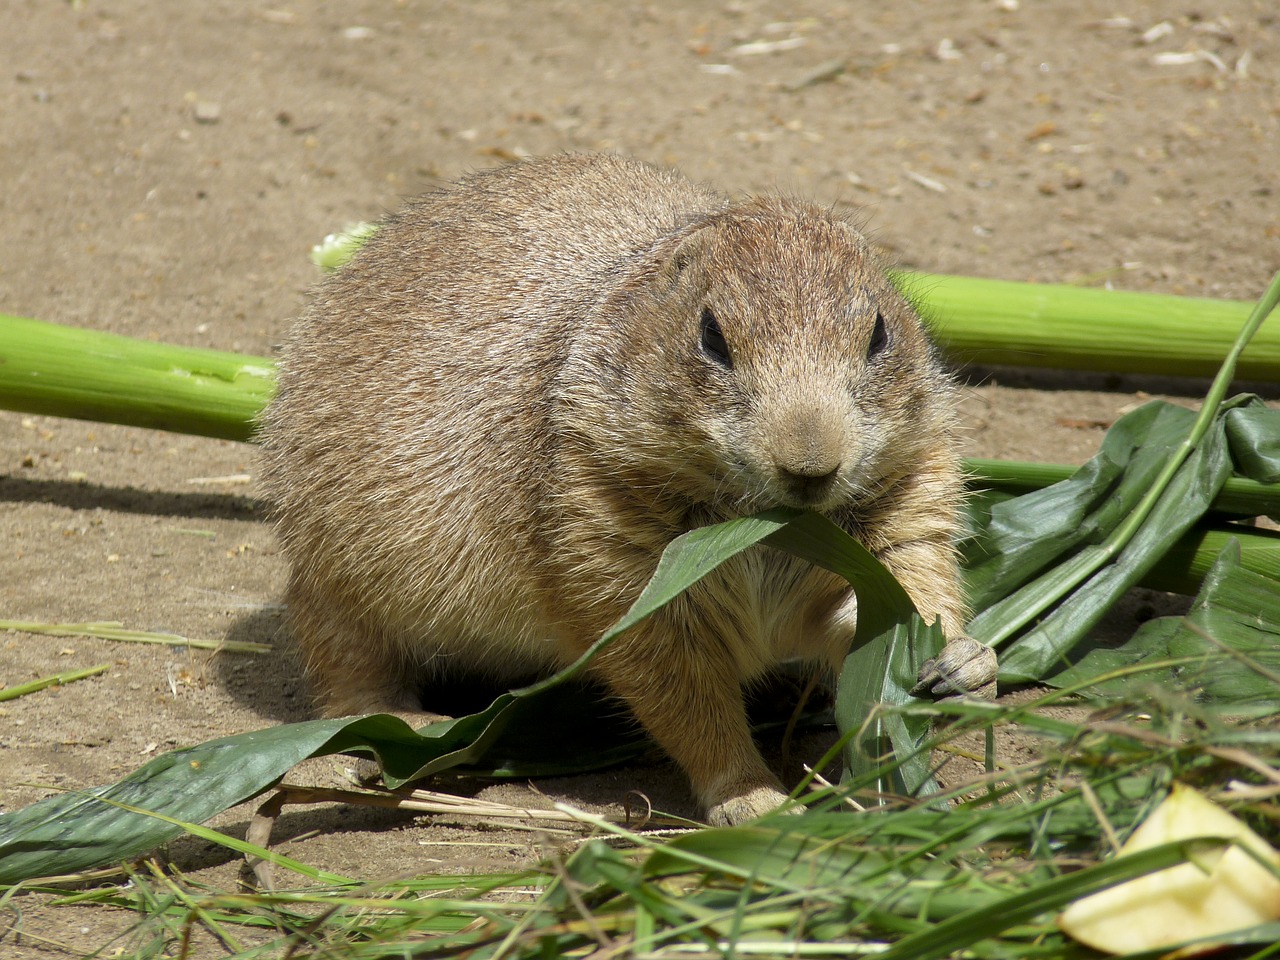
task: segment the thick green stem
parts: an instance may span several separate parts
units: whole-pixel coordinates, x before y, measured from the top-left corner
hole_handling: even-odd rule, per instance
[[[1208,377],[1213,376],[1248,318],[1251,304],[1242,302],[915,273],[894,274],[895,282],[914,303],[953,362]],[[1280,329],[1272,328],[1259,332],[1237,364],[1237,376],[1248,379],[1280,381]]]
[[[254,420],[274,390],[274,364],[268,359],[204,349],[173,346],[0,314],[0,409],[122,424],[243,441],[251,439]]]

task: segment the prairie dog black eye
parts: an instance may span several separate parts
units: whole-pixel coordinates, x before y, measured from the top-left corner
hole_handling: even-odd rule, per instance
[[[886,323],[882,313],[877,310],[873,329],[868,343],[866,355],[869,360],[874,359],[885,350],[889,342],[889,335]]]
[[[717,320],[710,308],[703,308],[700,318],[700,327],[701,349],[706,356],[727,369],[732,369],[733,363],[729,347],[724,337]]]

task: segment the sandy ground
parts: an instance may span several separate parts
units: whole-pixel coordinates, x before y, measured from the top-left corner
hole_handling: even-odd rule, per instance
[[[789,190],[851,212],[900,265],[933,271],[1252,300],[1279,264],[1280,19],[1271,0],[1219,0],[1209,5],[1050,0],[766,3],[758,1],[659,3],[353,0],[344,4],[7,0],[0,14],[1,311],[162,341],[270,355],[316,278],[306,252],[322,235],[468,170],[554,151],[615,151],[670,165],[732,191]],[[244,445],[82,422],[0,413],[0,617],[51,622],[107,620],[199,638],[277,641],[284,569],[251,483],[213,479],[255,474],[254,449]],[[110,664],[107,674],[0,707],[0,811],[16,809],[58,788],[106,782],[171,747],[308,716],[308,695],[287,649],[253,657],[14,633],[0,635],[0,687],[73,668]],[[970,455],[1079,463],[1095,449],[1104,423],[1151,391],[1194,399],[1202,383],[967,369],[963,404]],[[527,834],[456,827],[443,820],[322,808],[285,816],[275,834],[294,857],[371,878],[415,870],[496,868],[526,861],[534,847]],[[26,900],[22,933],[0,938],[6,956],[81,955],[128,921],[97,912],[54,910]],[[683,782],[660,759],[598,777],[540,783],[537,790],[605,810],[634,788],[677,812],[692,813]],[[234,884],[238,865],[200,842],[178,842],[175,862],[214,883]],[[531,788],[508,784],[488,791],[528,799]],[[238,809],[218,822],[242,830],[247,812]]]

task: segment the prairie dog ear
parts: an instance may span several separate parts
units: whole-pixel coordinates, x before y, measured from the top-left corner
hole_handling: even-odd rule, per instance
[[[674,246],[659,252],[659,277],[670,287],[675,287],[686,274],[691,264],[703,257],[710,244],[711,232],[710,225],[704,221],[693,225],[674,238]]]

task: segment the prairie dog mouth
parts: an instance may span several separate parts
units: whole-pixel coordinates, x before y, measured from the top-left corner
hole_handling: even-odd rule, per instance
[[[819,510],[833,505],[840,500],[840,466],[823,472],[800,472],[779,468],[774,482],[786,505]]]

